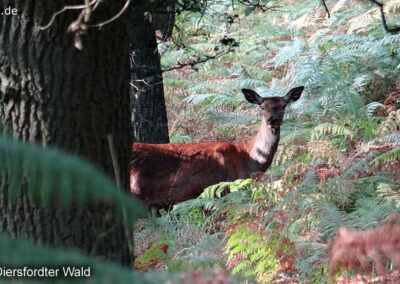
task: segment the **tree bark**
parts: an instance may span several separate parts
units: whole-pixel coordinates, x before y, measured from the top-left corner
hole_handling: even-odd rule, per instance
[[[160,9],[154,9],[153,18],[155,30],[160,30],[162,35],[161,41],[165,41],[170,37],[172,36],[173,28],[174,30],[175,20],[175,11],[176,1],[170,1],[170,2]]]
[[[41,31],[38,26],[45,26],[51,19],[53,14],[67,5],[76,5],[77,1],[53,0],[2,0],[2,7],[15,7],[20,11],[18,16],[0,16],[0,116],[2,121],[12,132],[15,137],[29,143],[39,143],[45,147],[52,146],[58,147],[69,153],[78,155],[90,161],[112,178],[114,173],[107,137],[112,136],[120,169],[120,179],[123,187],[127,188],[128,180],[128,169],[131,140],[131,131],[129,101],[129,36],[127,32],[128,13],[99,29],[91,28],[83,37],[83,49],[79,51],[73,47],[74,35],[66,33],[67,28],[78,16],[81,10],[69,10],[58,15],[47,29]],[[16,204],[9,204],[4,188],[7,184],[1,184],[0,189],[0,231],[6,231],[15,237],[27,237],[56,247],[77,248],[105,259],[126,264],[131,263],[127,237],[122,226],[110,218],[111,208],[106,206],[90,206],[80,212],[62,213],[57,210],[39,209],[38,205],[27,196],[25,189]],[[109,19],[118,13],[124,5],[124,0],[106,0],[92,14],[91,23],[98,23]]]
[[[152,16],[150,12],[143,9],[140,2],[137,4],[133,3],[130,8],[130,13],[132,17],[131,28],[131,96],[132,118],[134,142],[157,143],[169,143],[168,128],[168,124],[166,112],[163,85],[163,81],[160,62],[160,56],[158,51],[154,25]]]

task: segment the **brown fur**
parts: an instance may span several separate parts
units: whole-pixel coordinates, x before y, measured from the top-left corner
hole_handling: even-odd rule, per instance
[[[208,186],[224,181],[232,181],[239,178],[248,178],[253,172],[264,171],[270,166],[278,145],[281,125],[285,108],[288,103],[296,100],[300,97],[303,87],[292,89],[285,97],[260,98],[253,90],[243,90],[248,101],[261,105],[262,111],[262,120],[259,132],[253,139],[244,143],[232,143],[223,141],[186,144],[152,144],[134,143],[132,147],[132,156],[130,170],[130,191],[144,201],[147,205],[160,209],[198,196]]]

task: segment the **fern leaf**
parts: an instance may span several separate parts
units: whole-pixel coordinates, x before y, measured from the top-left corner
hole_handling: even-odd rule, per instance
[[[343,135],[348,136],[352,138],[354,136],[354,132],[347,127],[346,126],[332,123],[323,123],[318,125],[317,125],[311,133],[311,138],[312,140],[319,139],[325,135],[329,134],[334,135]]]
[[[339,0],[334,6],[331,10],[332,15],[333,14],[337,13],[341,10],[343,9],[343,8],[346,4],[347,0]]]
[[[394,161],[398,159],[400,159],[400,146],[398,146],[385,153],[380,155],[373,160],[372,159],[371,164],[380,165],[383,163],[386,163]]]
[[[119,216],[124,216],[128,220],[132,221],[139,217],[144,215],[144,209],[138,204],[134,198],[123,193],[121,189],[117,188],[112,181],[102,174],[90,164],[79,159],[79,158],[67,155],[55,149],[42,149],[37,146],[26,145],[6,137],[0,137],[0,156],[5,158],[6,163],[0,163],[0,180],[10,180],[10,186],[3,187],[7,192],[13,202],[20,192],[23,185],[22,181],[26,180],[27,184],[26,188],[29,195],[36,199],[41,207],[57,206],[59,203],[61,208],[68,208],[66,203],[69,199],[78,205],[78,209],[83,209],[83,205],[95,199],[107,199],[113,201],[115,210]],[[62,200],[65,193],[67,197],[66,200]],[[133,222],[129,222],[128,226],[133,226]]]

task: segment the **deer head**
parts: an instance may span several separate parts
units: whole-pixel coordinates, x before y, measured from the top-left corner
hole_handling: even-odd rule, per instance
[[[272,128],[278,128],[282,123],[285,110],[286,106],[290,103],[297,101],[300,97],[305,86],[302,86],[291,89],[285,96],[281,97],[270,97],[264,98],[259,95],[254,91],[249,89],[241,89],[247,101],[253,104],[261,105],[262,112],[262,116],[265,120],[268,125]]]

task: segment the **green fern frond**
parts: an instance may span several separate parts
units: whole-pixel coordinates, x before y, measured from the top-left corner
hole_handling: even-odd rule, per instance
[[[134,221],[140,216],[144,214],[144,210],[132,196],[129,196],[120,189],[116,187],[112,181],[101,173],[93,166],[76,157],[68,155],[54,149],[43,149],[37,146],[26,145],[8,138],[4,137],[0,139],[0,161],[5,161],[5,163],[0,163],[0,179],[10,184],[4,187],[11,202],[14,202],[20,195],[22,188],[22,182],[26,181],[28,194],[38,201],[40,206],[47,207],[51,205],[56,206],[60,205],[61,208],[68,209],[72,204],[76,204],[79,210],[83,205],[95,200],[109,200],[113,202],[113,207],[116,216],[124,217],[124,221],[129,227],[133,226]]]
[[[241,190],[248,190],[252,184],[252,179],[239,179],[232,182],[223,182],[207,187],[199,197],[200,199],[207,198],[221,198],[223,193],[229,190],[229,192],[235,192]]]
[[[222,125],[227,126],[235,126],[246,125],[250,123],[255,121],[258,117],[251,116],[244,114],[228,112],[220,111],[210,111],[209,114],[212,121],[215,121]]]
[[[203,91],[205,92],[211,90],[217,90],[221,93],[226,93],[227,91],[231,91],[231,89],[227,86],[217,81],[205,80],[207,81],[202,82],[190,87],[187,91],[190,93],[202,92]]]
[[[373,160],[372,159],[371,164],[380,165],[384,163],[388,163],[394,161],[398,159],[400,159],[400,146],[396,146],[398,147],[395,147],[391,150],[385,153],[380,155]]]
[[[282,248],[280,239],[273,235],[268,238],[250,224],[244,223],[235,224],[233,231],[226,236],[227,242],[225,249],[229,262],[233,261],[236,256],[240,255],[240,258],[237,264],[235,264],[232,270],[232,274],[243,274],[249,277],[259,278],[263,283],[268,283],[277,272],[279,268],[279,261],[276,257],[276,251]]]
[[[296,248],[304,253],[303,258],[296,259],[295,266],[300,272],[299,280],[302,281],[308,280],[312,277],[309,277],[317,272],[322,270],[322,275],[318,275],[314,281],[311,281],[311,283],[328,283],[326,277],[326,272],[324,276],[323,271],[326,271],[326,269],[323,265],[321,270],[321,263],[325,263],[327,256],[325,251],[326,245],[320,243],[314,242],[298,242],[296,244]]]
[[[322,231],[324,234],[325,238],[329,239],[333,238],[340,227],[341,226],[348,226],[349,222],[347,217],[345,213],[341,211],[335,206],[330,203],[327,202],[323,203],[321,207],[320,206],[324,222],[323,226]]]
[[[379,41],[378,45],[381,46],[396,44],[399,44],[400,42],[400,35],[396,35],[388,34]]]
[[[345,7],[347,0],[339,0],[334,6],[331,11],[332,14],[338,13],[339,12]]]
[[[219,103],[220,104],[230,99],[230,97],[224,94],[208,93],[204,94],[199,94],[191,95],[184,99],[184,101],[189,103],[195,105],[205,102],[207,100],[209,100],[211,104],[215,104]]]
[[[363,90],[363,88],[375,78],[374,74],[368,73],[370,74],[362,74],[354,79],[352,87],[356,89],[357,90]],[[374,102],[366,106],[369,115],[372,115],[373,113],[371,108],[375,107],[375,109],[377,108],[379,103],[376,103]]]
[[[205,223],[212,219],[213,215],[225,210],[231,206],[235,205],[244,204],[248,203],[252,198],[252,192],[248,190],[242,190],[241,184],[246,188],[248,185],[248,180],[238,180],[236,183],[236,190],[226,195],[225,194],[229,192],[229,188],[231,183],[227,182],[223,182],[206,188],[203,193],[199,198],[188,200],[175,205],[170,213],[173,216],[187,216],[190,220],[191,212],[201,210],[198,212],[208,211],[211,215],[207,219]],[[222,197],[219,198],[214,198],[218,195]],[[241,210],[245,210],[245,207],[241,209]]]
[[[304,49],[305,43],[298,38],[295,38],[294,42],[290,45],[286,45],[285,47],[281,48],[272,61],[275,65],[275,69],[287,63],[294,61],[294,60]]]
[[[390,143],[400,143],[400,132],[398,133],[393,133],[388,135],[384,137],[385,142]]]
[[[381,182],[383,183],[378,184],[377,189],[379,196],[383,198],[383,199],[392,203],[398,208],[400,207],[400,188],[398,184],[396,184],[385,182]]]
[[[311,138],[312,140],[316,140],[320,139],[326,135],[343,135],[348,136],[352,138],[354,136],[354,132],[346,126],[333,123],[323,123],[316,126],[311,133]]]
[[[243,88],[254,88],[266,86],[266,82],[262,81],[264,80],[249,78],[241,78],[237,80],[236,79],[234,86],[232,87],[240,89]]]
[[[384,105],[382,103],[376,102],[372,102],[368,104],[365,107],[369,116],[374,116],[374,115],[378,109],[384,109]]]
[[[349,213],[348,216],[350,227],[361,229],[370,229],[376,227],[379,219],[383,220],[387,218],[391,214],[399,212],[399,208],[394,207],[393,203],[385,201],[380,196],[374,197],[367,196],[359,198],[355,201],[355,210]]]
[[[357,177],[359,172],[360,173],[364,172],[367,170],[368,170],[370,162],[374,159],[375,156],[373,152],[369,152],[366,156],[361,159],[346,169],[344,173],[345,173],[346,177]]]

